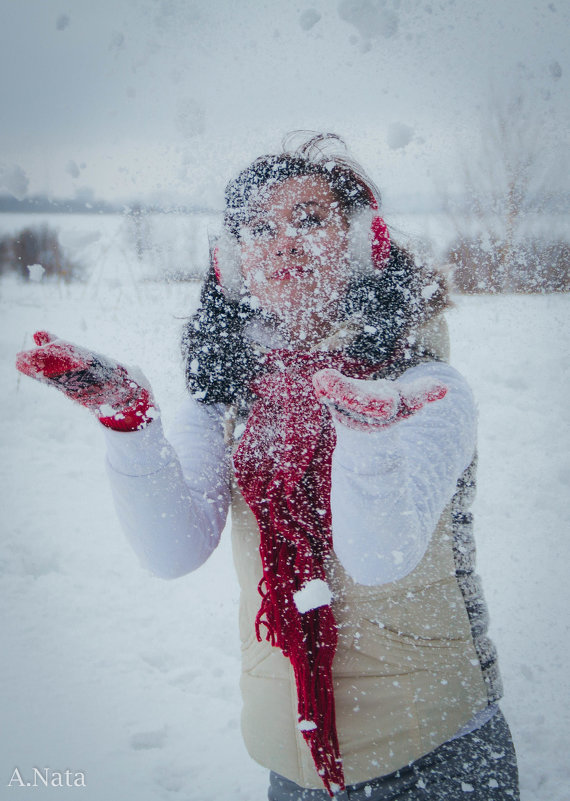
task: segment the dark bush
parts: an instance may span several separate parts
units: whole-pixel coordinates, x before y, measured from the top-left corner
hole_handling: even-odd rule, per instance
[[[455,291],[469,294],[480,293],[514,292],[521,293],[570,292],[570,244],[562,240],[549,240],[538,238],[527,239],[515,243],[510,247],[503,241],[491,238],[484,241],[482,237],[472,238],[463,237],[455,241],[446,254],[446,259],[451,269],[451,281]]]
[[[60,244],[57,232],[45,225],[34,227],[27,227],[15,234],[6,236],[0,238],[0,274],[15,273],[25,280],[30,280],[30,272],[28,267],[39,263],[44,269],[46,278],[55,277],[66,282],[79,279],[82,275],[82,267],[66,257]]]

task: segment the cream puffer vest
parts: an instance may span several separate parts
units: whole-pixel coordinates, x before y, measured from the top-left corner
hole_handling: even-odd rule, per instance
[[[337,729],[346,782],[352,784],[388,774],[427,753],[451,737],[490,701],[463,593],[458,581],[454,551],[452,502],[443,512],[421,563],[403,579],[379,586],[358,585],[349,577],[333,553],[327,562],[327,578],[333,594],[333,610],[338,629],[338,643],[333,668]],[[323,788],[298,724],[295,678],[289,660],[266,641],[257,642],[254,622],[261,603],[257,588],[263,572],[259,552],[260,535],[255,519],[235,483],[232,494],[232,541],[234,560],[241,589],[240,606],[240,633],[242,645],[242,730],[246,747],[254,760],[306,788]],[[430,343],[429,351],[447,357],[447,332],[441,319],[423,332],[423,343]]]

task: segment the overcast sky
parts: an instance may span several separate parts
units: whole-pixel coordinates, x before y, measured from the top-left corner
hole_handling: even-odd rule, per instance
[[[165,197],[220,206],[224,182],[256,155],[278,149],[284,132],[298,128],[338,131],[386,194],[428,192],[444,182],[454,182],[457,147],[467,153],[478,145],[480,121],[489,116],[488,94],[523,92],[540,121],[545,151],[557,162],[568,145],[569,114],[568,89],[570,34],[568,0],[187,0],[1,0],[0,183],[19,196],[46,191],[58,197],[94,192],[98,198],[116,199]]]

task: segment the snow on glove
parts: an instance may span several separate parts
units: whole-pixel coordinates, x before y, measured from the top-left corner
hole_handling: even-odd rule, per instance
[[[145,380],[142,374],[135,376],[123,366],[104,356],[60,339],[45,331],[38,331],[33,338],[38,347],[17,354],[15,367],[23,373],[59,390],[94,413],[103,425],[119,431],[132,431],[142,428],[158,415],[150,389],[144,386]]]
[[[418,411],[428,403],[443,398],[447,392],[447,388],[441,383],[429,378],[423,378],[405,384],[392,380],[381,379],[372,381],[346,377],[336,370],[327,368],[319,371],[313,375],[312,380],[317,398],[329,408],[334,418],[348,427],[361,430],[383,428]]]

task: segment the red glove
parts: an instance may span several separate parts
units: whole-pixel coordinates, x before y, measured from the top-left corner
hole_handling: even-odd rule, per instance
[[[106,357],[57,338],[44,330],[34,333],[34,341],[38,347],[17,354],[16,366],[21,372],[46,384],[56,387],[73,400],[83,405],[96,415],[103,425],[119,431],[132,431],[145,427],[158,413],[149,388],[143,386],[144,377],[135,379],[125,367]]]
[[[334,418],[348,427],[361,430],[383,428],[418,411],[427,403],[443,398],[447,392],[447,388],[442,384],[432,379],[419,379],[408,384],[401,384],[396,381],[383,379],[373,381],[349,378],[334,369],[326,368],[314,374],[312,380],[317,398],[329,408]]]

